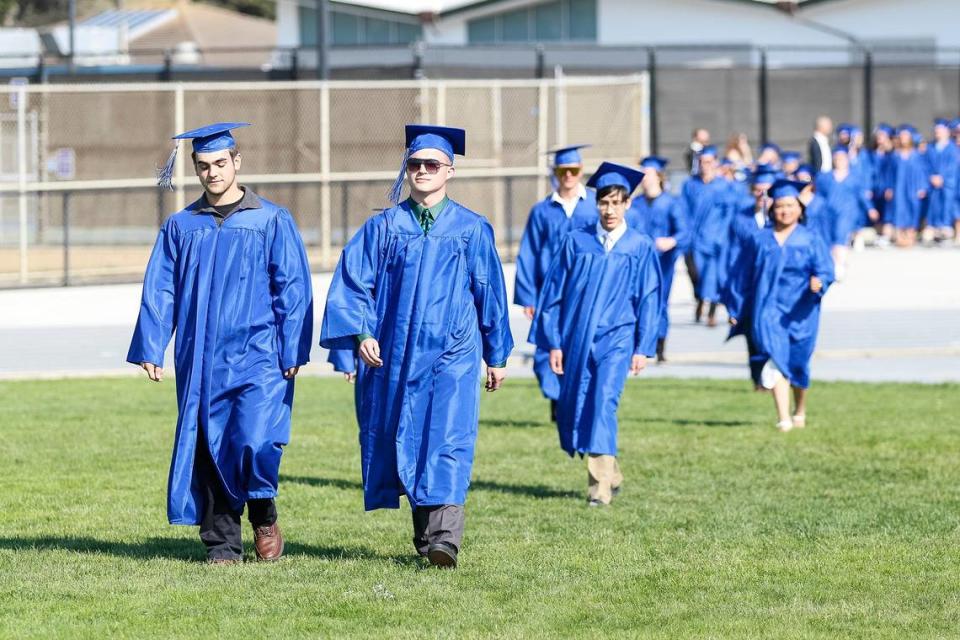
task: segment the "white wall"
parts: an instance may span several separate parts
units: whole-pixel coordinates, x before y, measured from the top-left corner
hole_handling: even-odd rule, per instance
[[[277,0],[276,5],[276,19],[277,47],[296,47],[300,45],[299,36],[299,22],[298,3],[294,0]]]
[[[930,37],[935,39],[938,47],[960,47],[960,0],[833,0],[801,10],[801,15],[849,32],[860,38],[869,40]]]

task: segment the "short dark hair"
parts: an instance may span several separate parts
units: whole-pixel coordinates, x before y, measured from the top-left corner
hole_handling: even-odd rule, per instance
[[[806,224],[807,218],[806,214],[807,206],[797,197],[797,201],[801,209],[801,213],[798,220],[800,224]],[[767,219],[773,219],[773,212],[775,201],[771,198],[766,214]]]
[[[235,159],[239,153],[239,149],[237,145],[229,149],[229,154],[231,159]],[[191,158],[195,166],[197,161],[197,156],[196,152],[191,152]]]
[[[597,190],[596,197],[598,201],[616,192],[620,193],[622,199],[626,200],[628,197],[627,189],[621,185],[615,184],[603,187]]]

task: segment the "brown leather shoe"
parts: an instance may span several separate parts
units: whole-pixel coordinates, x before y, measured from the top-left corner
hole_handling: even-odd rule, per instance
[[[273,561],[277,560],[282,556],[284,548],[284,541],[278,523],[270,525],[266,525],[254,528],[254,543],[257,559],[261,561]]]

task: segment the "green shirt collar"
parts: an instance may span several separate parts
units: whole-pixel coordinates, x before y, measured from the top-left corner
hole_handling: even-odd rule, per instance
[[[422,213],[429,211],[430,215],[435,219],[447,204],[449,201],[449,197],[445,195],[441,202],[431,207],[424,207],[423,205],[418,203],[411,198],[409,198],[409,203],[413,211],[419,218],[424,214]]]

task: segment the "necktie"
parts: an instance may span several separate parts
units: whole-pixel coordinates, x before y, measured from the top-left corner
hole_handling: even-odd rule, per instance
[[[422,228],[425,234],[428,233],[434,222],[434,217],[429,209],[424,209],[421,213],[419,217],[419,221]]]
[[[605,252],[609,252],[613,247],[613,243],[610,233],[603,234],[603,245]]]

